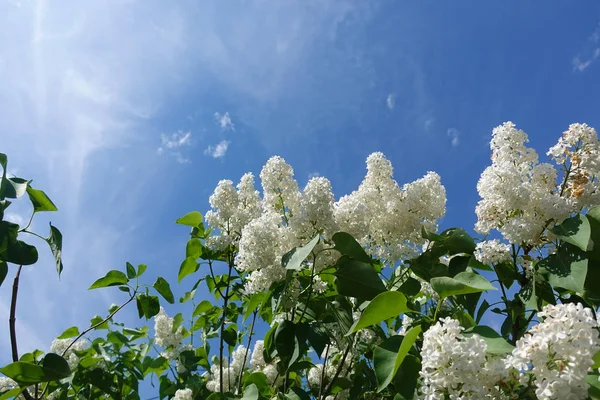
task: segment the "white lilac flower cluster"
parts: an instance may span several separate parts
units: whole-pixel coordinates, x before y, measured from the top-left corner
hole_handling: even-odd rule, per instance
[[[191,389],[187,388],[185,389],[180,389],[176,391],[173,399],[176,400],[192,400],[193,398],[193,393]]]
[[[485,264],[495,264],[500,263],[509,259],[510,257],[510,246],[504,243],[501,243],[499,240],[495,239],[493,240],[488,240],[477,243],[476,248],[474,255],[477,260]]]
[[[430,172],[420,179],[400,187],[393,178],[393,167],[382,153],[373,153],[367,159],[367,174],[357,190],[335,201],[330,182],[326,178],[318,177],[310,179],[305,188],[300,191],[291,166],[278,156],[270,158],[261,171],[262,199],[255,189],[252,174],[245,174],[236,190],[231,181],[221,181],[210,198],[211,210],[205,214],[207,223],[217,234],[210,239],[209,244],[219,251],[232,243],[238,247],[236,263],[238,269],[249,273],[246,285],[246,292],[254,293],[267,289],[272,283],[284,280],[285,272],[281,265],[281,257],[294,247],[305,244],[318,234],[329,243],[333,234],[339,231],[345,231],[355,236],[371,254],[391,264],[406,256],[412,256],[424,242],[421,235],[422,227],[432,230],[436,229],[438,219],[445,215],[446,193],[437,174]],[[335,251],[322,251],[328,247],[321,241],[314,250],[319,253],[316,261],[309,259],[309,263],[315,262],[315,271],[320,272],[324,266],[334,264],[339,254]],[[326,290],[326,283],[315,278],[314,289],[322,292]]]
[[[486,355],[487,346],[483,339],[476,335],[465,335],[458,321],[450,318],[444,318],[425,332],[421,353],[422,359],[420,399],[432,400],[443,399],[493,399],[514,398],[515,393],[504,392],[515,385],[506,384],[512,381],[525,385],[535,384],[535,396],[541,400],[575,400],[587,398],[588,385],[585,380],[592,368],[594,354],[600,350],[600,341],[597,322],[592,314],[592,310],[581,305],[569,303],[557,305],[547,305],[537,314],[544,320],[533,327],[518,341],[513,352],[503,359]]]
[[[0,393],[4,393],[5,392],[13,389],[17,387],[18,387],[18,385],[15,381],[10,378],[4,377],[0,377]]]
[[[549,149],[547,155],[551,156],[556,163],[569,169],[569,175],[565,187],[565,195],[570,196],[575,203],[576,209],[581,209],[593,204],[598,204],[600,200],[600,184],[598,180],[598,173],[600,170],[600,143],[596,131],[586,124],[571,124],[568,129],[559,140],[557,144]]]
[[[589,308],[585,308],[580,304],[570,304],[549,305],[536,315],[543,318],[543,322],[536,325],[518,341],[512,353],[505,361],[507,367],[518,369],[525,381],[530,375],[534,378],[536,397],[541,400],[561,399],[582,399],[587,398],[588,385],[585,380],[593,364],[592,356],[600,349],[600,341],[598,331],[598,325]]]
[[[433,172],[429,172],[422,178],[405,185],[401,188],[393,178],[393,167],[382,153],[373,153],[367,159],[367,174],[357,190],[342,198],[336,203],[335,216],[341,230],[350,233],[366,247],[371,255],[391,264],[406,256],[412,256],[424,242],[421,235],[422,227],[434,231],[437,227],[437,220],[445,214],[446,196],[445,188],[441,185],[440,176]]]
[[[250,365],[254,373],[255,372],[260,372],[264,373],[267,378],[267,383],[273,386],[278,375],[276,363],[268,363],[265,361],[263,352],[264,348],[264,340],[257,340],[252,351],[252,355],[250,359]]]
[[[54,339],[49,350],[53,353],[60,355],[64,357],[68,364],[70,369],[73,370],[78,366],[79,362],[79,357],[75,353],[75,351],[80,351],[84,350],[88,348],[88,344],[86,341],[80,340],[76,342],[69,348],[63,356],[63,354],[72,341],[71,339]]]
[[[161,355],[170,361],[177,359],[182,351],[186,349],[186,347],[182,346],[183,334],[183,327],[181,326],[174,330],[174,318],[170,318],[161,306],[159,313],[154,317],[155,343],[159,346],[165,348],[165,350]]]
[[[259,193],[254,189],[254,176],[250,173],[246,173],[241,179],[237,187],[233,187],[233,182],[229,180],[223,180],[219,182],[214,192],[209,199],[212,210],[208,211],[205,216],[208,225],[212,228],[217,230],[220,234],[211,236],[208,243],[216,250],[222,250],[229,246],[238,242],[243,228],[252,220],[261,215],[261,209]]]
[[[552,164],[539,162],[536,151],[526,146],[528,139],[526,132],[516,129],[513,123],[507,122],[493,129],[490,145],[492,152],[492,163],[482,174],[477,186],[481,199],[476,208],[478,220],[475,226],[477,232],[487,234],[493,229],[499,230],[507,241],[515,244],[532,246],[542,242],[545,229],[553,224],[560,223],[572,213],[600,203],[600,191],[597,177],[600,171],[600,144],[595,130],[583,124],[572,124],[557,144],[548,153],[558,165],[558,169]],[[558,184],[560,170],[562,184]]]
[[[423,347],[421,351],[422,365],[420,375],[422,379],[422,384],[418,398],[427,400],[460,399],[501,399],[506,397],[497,384],[508,374],[501,361],[496,359],[487,359],[486,354],[487,346],[484,340],[476,335],[466,336],[461,333],[463,329],[457,320],[446,318],[438,322],[424,333]]]
[[[308,383],[311,388],[319,388],[323,382],[325,386],[332,380],[341,364],[341,368],[338,377],[344,377],[351,378],[352,355],[349,353],[344,359],[343,354],[335,345],[330,345],[328,350],[326,348],[320,358],[325,358],[326,355],[325,366],[321,363],[316,364],[308,371],[307,378]],[[334,395],[329,395],[324,399],[329,400],[344,400],[348,398],[349,394],[349,390],[347,389],[339,392]],[[322,371],[324,367],[326,371]]]
[[[223,367],[223,392],[235,391],[240,372],[246,368],[248,362],[247,355],[247,347],[240,345],[233,351],[231,364],[229,364],[227,359],[222,359]],[[211,365],[210,372],[206,374],[208,378],[206,385],[207,389],[212,392],[219,392],[221,383],[221,369],[218,360]]]

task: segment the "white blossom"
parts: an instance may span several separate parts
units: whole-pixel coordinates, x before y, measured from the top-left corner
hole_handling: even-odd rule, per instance
[[[254,178],[251,173],[247,173],[241,179],[239,183],[235,189],[231,180],[221,180],[215,189],[214,193],[210,196],[209,201],[212,208],[204,216],[209,227],[217,230],[217,234],[212,235],[208,241],[209,246],[217,250],[224,250],[227,246],[237,244],[243,228],[252,220],[261,215],[260,198],[259,194],[254,187]]]
[[[240,345],[233,351],[231,365],[229,365],[227,359],[222,359],[223,369],[223,392],[234,391],[241,371],[246,368],[248,359],[246,357],[247,349],[242,345]],[[206,383],[206,387],[209,391],[216,392],[220,392],[221,376],[221,369],[218,361],[211,365],[210,372]]]
[[[284,213],[288,217],[296,212],[300,201],[300,195],[298,185],[294,177],[294,173],[292,168],[282,157],[274,156],[267,161],[260,174],[263,190],[263,206],[266,211],[274,211],[278,213]]]
[[[466,336],[461,333],[463,329],[457,320],[445,318],[435,324],[425,332],[421,353],[422,359],[422,367],[420,373],[422,384],[418,398],[429,400],[445,399],[446,395],[451,399],[502,399],[504,395],[495,384],[506,375],[506,371],[498,368],[498,362],[494,360],[488,362],[486,355],[487,346],[484,340],[476,335]]]
[[[351,234],[364,245],[370,254],[381,259],[389,264],[393,264],[401,258],[415,255],[418,249],[424,242],[421,233],[423,227],[429,230],[436,230],[437,220],[445,214],[446,193],[437,174],[430,172],[424,177],[401,188],[393,178],[393,167],[382,153],[373,153],[367,159],[367,174],[357,190],[339,199],[335,206],[335,217],[341,230]]]
[[[594,318],[591,309],[585,308],[580,304],[547,305],[537,315],[544,320],[529,330],[522,338],[517,341],[516,347],[506,361],[507,367],[515,368],[524,375],[531,375],[535,378],[536,395],[540,400],[563,399],[579,399],[586,398],[588,386],[585,379],[593,363],[592,357],[600,348],[600,340],[598,336],[597,322]]]
[[[496,239],[484,241],[477,243],[476,248],[474,255],[477,260],[485,264],[495,264],[500,263],[504,261],[509,260],[511,250],[509,245],[502,243],[499,240]]]
[[[180,389],[176,391],[174,396],[174,400],[192,400],[193,398],[193,393],[191,389],[187,388],[185,389]]]
[[[78,366],[79,362],[79,357],[75,353],[75,351],[80,351],[84,350],[88,348],[88,342],[81,340],[76,341],[70,348],[69,346],[72,342],[72,339],[54,339],[49,350],[53,353],[63,356],[68,364],[70,369],[73,370]],[[69,348],[64,355],[63,354],[68,347]]]

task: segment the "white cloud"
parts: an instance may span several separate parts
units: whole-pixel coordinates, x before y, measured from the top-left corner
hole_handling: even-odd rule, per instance
[[[434,122],[434,118],[429,118],[425,120],[424,125],[425,130],[429,131]]]
[[[600,22],[595,29],[585,42],[582,49],[573,59],[572,63],[574,71],[578,72],[582,72],[585,70],[600,57]]]
[[[320,173],[316,171],[312,172],[308,174],[308,178],[309,180],[315,177],[319,177],[320,175]]]
[[[161,142],[163,147],[169,149],[173,149],[181,147],[190,145],[191,133],[190,131],[186,132],[179,131],[170,135],[165,134],[161,134]]]
[[[451,143],[452,147],[456,147],[459,145],[460,139],[460,133],[457,129],[453,128],[449,128],[447,131],[447,136],[451,139]]]
[[[235,126],[228,112],[223,113],[225,114],[221,114],[215,111],[214,116],[214,117],[217,122],[220,126],[222,130],[226,130],[229,129],[233,131],[234,129],[235,131]]]
[[[191,163],[190,158],[185,157],[181,151],[176,149],[178,149],[191,146],[192,142],[191,140],[192,136],[191,131],[183,132],[185,131],[179,131],[171,134],[161,134],[161,147],[157,148],[157,153],[159,156],[164,155],[166,150],[171,156],[173,156],[178,163],[183,164]]]
[[[393,110],[395,106],[395,95],[390,93],[387,97],[386,102],[388,109]]]
[[[9,212],[7,212],[4,216],[4,220],[17,224],[22,227],[24,226],[24,222],[25,222],[24,218],[20,215],[15,213]]]
[[[178,152],[176,152],[172,154],[175,158],[176,162],[177,162],[180,164],[187,164],[191,163],[191,160],[185,157],[182,153]]]
[[[174,92],[185,66],[182,61],[187,53],[183,43],[186,37],[182,28],[187,26],[177,6],[151,7],[144,2],[88,0],[84,3],[70,0],[61,3],[26,0],[17,7],[8,2],[0,2],[0,22],[4,34],[0,35],[0,107],[3,111],[0,127],[3,149],[9,156],[9,167],[30,171],[25,178],[33,178],[37,188],[44,189],[60,210],[52,215],[35,215],[33,231],[46,235],[50,219],[63,233],[65,270],[59,282],[54,270],[51,251],[40,245],[39,269],[22,273],[18,320],[19,348],[24,352],[49,344],[65,327],[82,324],[95,314],[104,313],[107,305],[114,301],[113,294],[87,292],[85,286],[112,266],[123,262],[125,250],[113,241],[123,230],[123,225],[141,220],[138,206],[142,189],[151,179],[159,179],[165,173],[148,159],[156,157],[139,148],[157,148],[153,140],[158,133],[149,119],[165,107],[168,95]],[[10,298],[10,284],[0,286],[0,316],[3,321]],[[7,363],[10,352],[8,344],[0,340],[0,365]],[[125,172],[115,179],[118,166],[126,165]],[[146,18],[132,20],[131,16],[146,12]],[[29,336],[27,327],[44,327],[32,330],[37,337]],[[112,205],[103,208],[97,205],[105,201]],[[75,297],[82,300],[74,303],[68,301]],[[89,214],[90,207],[99,211]],[[118,156],[118,165],[111,163]],[[94,225],[93,233],[86,230]],[[126,200],[121,194],[127,190]]]
[[[219,158],[224,157],[226,153],[231,142],[229,141],[223,140],[220,142],[215,146],[208,146],[204,153],[214,158]]]

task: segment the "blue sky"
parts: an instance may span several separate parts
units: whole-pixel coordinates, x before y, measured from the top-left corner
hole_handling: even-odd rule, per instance
[[[113,1],[59,2],[12,0],[0,4],[0,151],[9,154],[10,173],[34,179],[34,185],[47,191],[61,211],[38,218],[33,228],[44,233],[50,220],[63,231],[65,271],[59,282],[48,251],[40,244],[43,255],[39,264],[24,270],[18,314],[21,349],[46,348],[54,337],[71,325],[86,326],[91,316],[104,313],[109,305],[124,300],[117,290],[86,292],[90,283],[110,269],[123,268],[125,261],[149,264],[148,281],[159,274],[174,282],[183,254],[187,232],[172,222],[190,210],[208,210],[208,197],[219,179],[237,180],[246,170],[257,174],[267,158],[278,153],[291,163],[302,186],[313,173],[329,177],[338,197],[356,188],[363,176],[366,155],[381,150],[392,160],[399,184],[421,177],[430,169],[439,172],[448,192],[448,213],[441,226],[473,227],[478,175],[489,163],[488,139],[492,128],[510,119],[529,134],[533,146],[542,154],[573,121],[600,127],[600,6],[593,0],[547,2],[543,9],[538,2],[347,1],[343,0],[297,1]],[[9,280],[0,289],[0,320],[8,320]],[[0,363],[9,354],[8,330],[5,324],[0,339]],[[26,206],[11,207],[12,219],[27,218]],[[120,318],[136,323],[135,308],[130,308]]]

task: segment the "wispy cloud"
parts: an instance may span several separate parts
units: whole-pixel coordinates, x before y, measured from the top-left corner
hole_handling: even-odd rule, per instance
[[[192,142],[192,136],[191,131],[183,132],[184,131],[180,131],[170,134],[161,134],[161,146],[157,150],[157,155],[163,155],[167,151],[170,155],[174,157],[177,162],[181,164],[186,164],[191,162],[189,158],[185,157],[180,149],[182,148],[191,146]]]
[[[235,126],[228,112],[223,113],[225,114],[221,114],[215,111],[214,116],[214,117],[217,122],[220,126],[222,130],[235,130]]]
[[[51,215],[36,215],[33,230],[45,234],[48,220],[61,229],[64,239],[65,270],[59,283],[52,268],[51,251],[39,245],[40,264],[35,273],[22,275],[22,290],[25,295],[19,298],[19,344],[24,353],[49,342],[66,326],[83,324],[92,314],[105,312],[104,294],[86,292],[86,284],[123,260],[124,251],[113,242],[125,225],[140,218],[135,206],[146,183],[162,172],[150,160],[156,156],[139,150],[141,146],[156,149],[153,139],[158,132],[149,120],[165,107],[165,95],[173,91],[174,84],[185,67],[182,62],[186,52],[182,27],[187,25],[177,7],[148,7],[146,3],[90,0],[85,2],[70,1],[63,3],[27,0],[20,2],[0,2],[0,20],[5,34],[0,36],[0,87],[0,107],[3,111],[0,127],[3,149],[9,156],[9,166],[29,171],[24,177],[35,179],[36,185],[48,193],[60,211]],[[0,289],[0,318],[4,320],[9,300],[6,283]],[[6,362],[9,346],[0,341],[0,366]],[[74,297],[83,299],[65,310],[62,306]],[[131,20],[131,15],[147,14],[147,18]],[[106,207],[98,207],[98,201],[111,203]],[[127,200],[121,195],[126,189],[128,193]],[[89,213],[89,207],[96,209],[96,213]],[[93,233],[86,230],[95,226]]]
[[[395,106],[395,95],[391,93],[387,96],[386,102],[387,108],[391,110],[393,110]]]
[[[435,120],[433,119],[435,118],[430,118],[426,119],[423,125],[425,129],[425,130],[429,131],[431,128]]]
[[[23,217],[17,213],[7,212],[4,216],[4,220],[20,225],[22,227],[25,221]]]
[[[574,71],[578,72],[582,72],[585,70],[600,57],[600,22],[595,29],[585,42],[582,49],[573,59],[572,63]]]
[[[308,174],[308,178],[309,180],[313,178],[321,176],[319,175],[321,174],[317,171],[313,171],[315,172],[311,172]]]
[[[226,153],[231,142],[226,140],[223,140],[220,142],[215,146],[208,146],[204,153],[214,158],[219,158],[224,157]]]
[[[165,134],[161,134],[161,142],[163,147],[169,149],[173,149],[185,146],[189,146],[191,142],[191,131],[185,132],[180,131],[169,135]]]
[[[451,139],[451,143],[452,147],[456,147],[459,145],[460,141],[460,131],[454,128],[449,128],[447,131],[447,136]]]

